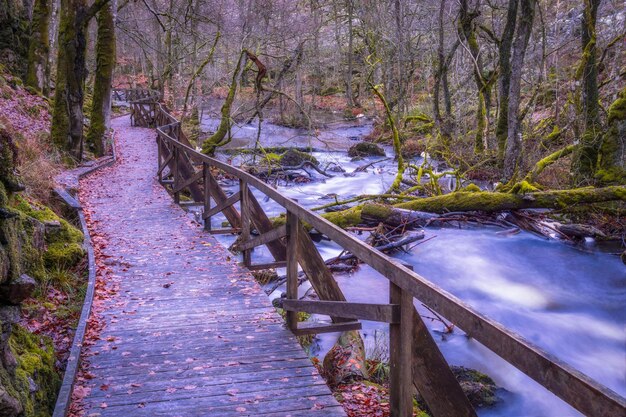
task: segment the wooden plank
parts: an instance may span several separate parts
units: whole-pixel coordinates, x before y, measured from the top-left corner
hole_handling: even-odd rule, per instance
[[[412,367],[407,365],[411,363],[413,353],[412,349],[413,319],[413,297],[394,284],[390,282],[390,302],[399,307],[400,322],[391,323],[389,329],[390,340],[389,345],[390,383],[390,405],[392,417],[413,417]],[[438,413],[433,414],[438,417]]]
[[[199,181],[203,176],[203,172],[201,171],[197,171],[199,172],[195,172],[192,176],[187,179],[185,179],[182,183],[178,185],[174,191],[175,192],[179,192],[193,183]]]
[[[465,395],[446,361],[436,344],[430,332],[413,306],[412,310],[413,314],[413,349],[412,360],[413,382],[434,415],[438,417],[476,417],[476,413]]]
[[[277,261],[279,262],[264,263],[256,264],[252,264],[246,267],[251,271],[262,270],[263,270],[275,268],[279,268],[286,267],[287,265],[286,261]]]
[[[272,241],[283,237],[287,235],[287,225],[282,225],[268,232],[262,234],[251,239],[250,240],[236,243],[235,250],[242,251],[251,249],[268,243]]]
[[[211,177],[210,186],[210,193],[217,205],[218,205],[226,201],[228,198],[223,190],[219,185],[213,175],[209,172],[209,176]],[[239,213],[233,205],[229,205],[223,210],[223,214],[231,225],[236,228],[240,228],[241,224],[241,218]]]
[[[286,296],[287,300],[295,301],[298,300],[298,250],[297,241],[299,240],[300,226],[299,219],[292,212],[287,212],[286,233],[287,231],[287,250],[286,259],[287,267]],[[287,310],[286,317],[287,327],[293,331],[298,331],[298,316],[296,310]]]
[[[283,308],[287,311],[298,311],[316,314],[322,314],[326,315],[352,319],[357,319],[389,323],[399,323],[400,319],[400,304],[378,304],[356,303],[341,301],[311,301],[305,300],[285,299],[283,302]]]
[[[300,230],[297,241],[298,247],[298,260],[309,281],[314,288],[320,300],[333,301],[346,301],[345,297],[310,237],[300,224]],[[350,320],[339,317],[330,317],[335,322],[351,321]]]
[[[260,233],[265,233],[271,231],[274,227],[272,222],[265,213],[260,204],[250,189],[249,192],[249,207],[251,219],[255,229]],[[281,240],[275,240],[265,244],[276,261],[282,261],[286,260],[286,246]]]
[[[176,190],[181,180],[181,175],[179,167],[180,165],[180,160],[179,156],[180,152],[178,148],[173,148],[173,159],[172,161],[174,182],[172,188]],[[179,192],[174,191],[174,202],[178,205],[180,202],[180,196]]]
[[[247,184],[244,180],[240,180],[240,188],[239,193],[241,201],[240,207],[241,223],[241,228],[242,230],[239,239],[245,242],[249,241],[250,237],[251,229],[251,222],[249,208],[249,192]],[[245,250],[242,251],[243,263],[246,267],[247,266],[251,265],[251,255],[250,250]]]
[[[218,229],[211,229],[209,232],[212,234],[237,234],[241,232],[241,229],[239,228],[222,228]]]
[[[361,323],[357,321],[345,321],[347,322],[331,323],[309,322],[300,322],[297,329],[293,329],[292,331],[296,336],[300,336],[314,334],[337,332],[341,332],[361,330]]]
[[[210,184],[212,177],[210,174],[210,164],[203,162],[202,168],[203,174],[203,183],[204,187],[203,194],[203,200],[204,206],[203,213],[210,212],[211,208]],[[204,230],[209,231],[211,230],[211,219],[203,217],[204,223]]]
[[[214,207],[207,212],[203,213],[203,219],[209,218],[223,211],[227,208],[231,206],[239,201],[241,196],[240,193],[234,193],[223,201],[219,203]]]

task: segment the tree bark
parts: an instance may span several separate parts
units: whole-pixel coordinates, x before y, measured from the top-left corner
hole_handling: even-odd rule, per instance
[[[61,0],[59,30],[59,40],[55,94],[51,132],[53,143],[58,147],[67,151],[70,156],[77,161],[82,160],[83,148],[83,107],[84,97],[83,86],[87,73],[85,56],[86,50],[86,32],[88,23],[102,7],[107,4],[109,0],[96,0],[89,8],[85,0]]]
[[[85,29],[78,16],[86,7],[85,0],[62,0],[60,9],[59,34],[59,41],[55,95],[51,135],[56,146],[67,151],[77,161],[82,160],[83,144],[83,105],[84,99],[83,84],[86,77],[85,58],[86,46]]]
[[[521,117],[519,113],[521,90],[521,80],[525,54],[532,29],[534,14],[535,0],[521,0],[521,7],[516,37],[513,46],[511,64],[510,85],[508,101],[508,129],[504,165],[504,176],[508,181],[516,175],[518,166],[521,158],[522,146]]]
[[[598,78],[596,38],[596,27],[597,15],[601,0],[584,0],[585,7],[582,21],[581,36],[583,53],[581,63],[577,75],[582,80],[582,98],[584,127],[580,142],[580,146],[575,155],[572,168],[575,184],[585,184],[591,181],[595,173],[600,143],[599,104]]]
[[[36,0],[34,6],[31,24],[29,49],[28,54],[28,66],[25,80],[25,84],[46,95],[49,93],[49,78],[50,74],[49,65],[49,25],[52,8],[51,0]]]
[[[217,131],[203,142],[202,147],[202,152],[206,154],[213,154],[216,148],[228,142],[224,140],[230,129],[231,117],[231,109],[236,93],[241,70],[241,66],[245,52],[247,51],[243,50],[240,54],[235,68],[232,77],[231,83],[228,94],[221,109],[221,117],[220,124]]]
[[[459,12],[459,33],[462,39],[466,41],[468,48],[473,60],[473,72],[477,90],[478,106],[476,114],[477,124],[474,148],[474,153],[479,154],[488,148],[486,137],[486,132],[488,128],[488,119],[489,107],[488,103],[489,97],[489,82],[483,75],[483,65],[478,42],[474,20],[479,16],[478,10],[470,11],[467,0],[461,0]]]
[[[97,64],[94,85],[93,99],[90,120],[90,126],[87,135],[87,141],[93,148],[94,153],[97,157],[103,155],[105,151],[103,140],[105,134],[110,127],[111,103],[111,93],[113,74],[116,61],[116,43],[115,24],[116,18],[117,0],[111,0],[108,4],[101,9],[97,17],[98,27],[97,31],[96,60]]]
[[[596,177],[602,184],[626,184],[626,87],[620,93],[619,97],[613,102],[609,108],[608,115],[608,128],[603,136],[598,163],[598,169],[596,173]]]
[[[498,147],[498,160],[503,164],[504,160],[506,144],[508,132],[508,113],[509,93],[511,77],[511,51],[516,23],[519,0],[509,0],[507,11],[507,18],[499,46],[499,65],[500,69],[499,84],[499,112],[496,127],[496,136]]]

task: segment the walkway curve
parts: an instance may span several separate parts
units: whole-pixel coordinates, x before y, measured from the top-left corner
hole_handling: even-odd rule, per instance
[[[341,416],[345,414],[291,333],[284,326],[265,294],[247,271],[230,258],[228,251],[187,216],[155,179],[156,150],[154,130],[131,127],[128,116],[112,120],[117,134],[118,162],[81,181],[80,197],[96,249],[99,283],[84,354],[82,376],[75,389],[73,409],[89,416],[303,416]]]

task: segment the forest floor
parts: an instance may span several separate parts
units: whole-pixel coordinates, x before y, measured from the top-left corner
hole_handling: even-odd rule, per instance
[[[80,198],[94,244],[98,269],[96,297],[85,343],[85,367],[81,370],[73,395],[73,413],[78,416],[87,408],[101,415],[192,415],[211,413],[223,415],[258,415],[295,411],[294,415],[308,415],[316,409],[319,415],[343,415],[342,410],[304,352],[290,333],[253,277],[233,260],[227,250],[190,219],[155,180],[156,154],[153,130],[129,127],[129,118],[121,117],[113,121],[118,143],[118,162],[81,181]]]

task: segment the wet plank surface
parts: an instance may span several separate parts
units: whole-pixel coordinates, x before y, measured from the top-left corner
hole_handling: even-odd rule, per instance
[[[119,162],[82,181],[80,196],[96,249],[98,269],[98,289],[84,356],[85,366],[74,394],[73,410],[83,409],[86,416],[244,416],[250,415],[303,416],[340,416],[345,414],[291,333],[287,330],[264,293],[248,272],[231,259],[228,252],[180,209],[155,179],[156,163],[155,133],[152,129],[130,128],[128,116],[112,121],[117,133]]]

